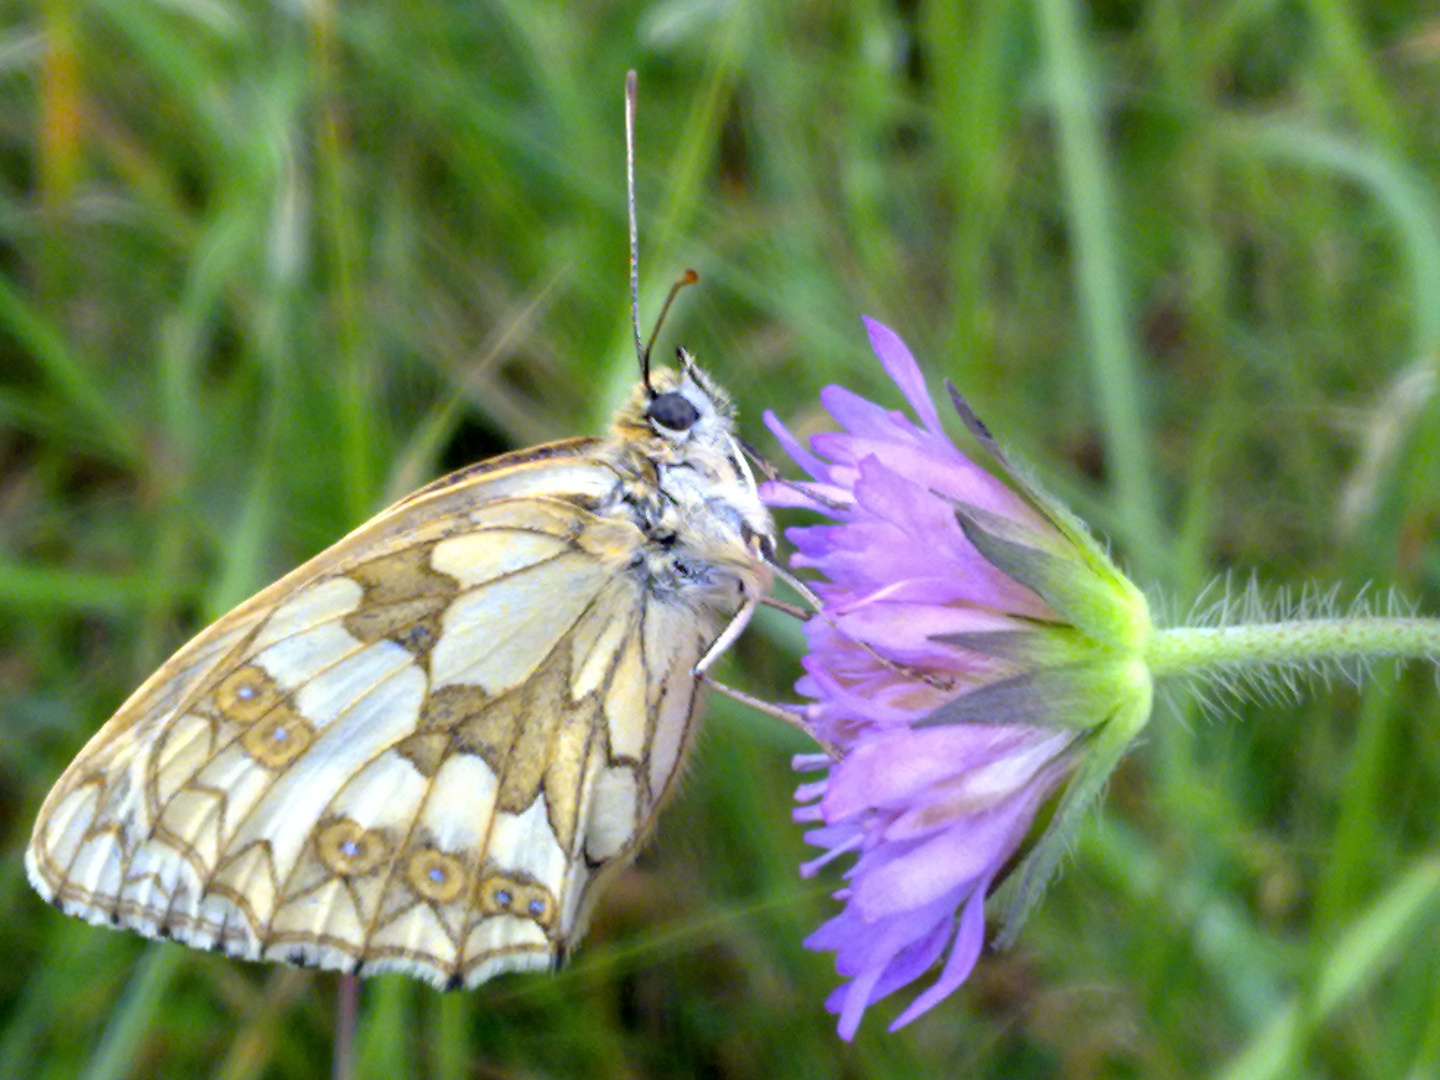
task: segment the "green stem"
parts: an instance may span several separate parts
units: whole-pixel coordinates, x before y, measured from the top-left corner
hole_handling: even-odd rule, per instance
[[[1288,621],[1224,627],[1167,629],[1154,632],[1146,646],[1146,660],[1154,677],[1193,674],[1218,668],[1270,664],[1301,664],[1350,658],[1409,657],[1440,661],[1440,619],[1363,617]]]

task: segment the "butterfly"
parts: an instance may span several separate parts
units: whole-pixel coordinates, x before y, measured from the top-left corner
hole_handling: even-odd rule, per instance
[[[651,370],[634,320],[643,377],[606,437],[570,439],[492,458],[434,482],[392,506],[201,632],[149,678],[87,744],[44,800],[25,859],[32,885],[68,914],[249,959],[275,960],[365,975],[398,970],[445,988],[471,987],[503,971],[556,967],[571,950],[603,885],[632,859],[674,786],[696,733],[699,674],[738,634],[769,587],[774,530],[740,446],[727,396],[682,348],[677,367]],[[627,86],[627,147],[632,144],[633,79]],[[637,261],[631,180],[632,308]]]

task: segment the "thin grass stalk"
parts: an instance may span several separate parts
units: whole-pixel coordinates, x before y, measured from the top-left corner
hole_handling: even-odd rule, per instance
[[[177,946],[152,945],[142,955],[82,1076],[82,1080],[120,1080],[131,1075],[136,1058],[147,1034],[157,1029],[157,1021],[161,1014],[161,1004],[171,982],[184,960],[185,952]]]
[[[1076,254],[1074,276],[1087,347],[1099,395],[1100,420],[1107,461],[1114,472],[1117,525],[1130,551],[1130,563],[1141,580],[1163,580],[1163,532],[1150,461],[1151,437],[1145,417],[1145,395],[1139,357],[1131,338],[1132,317],[1121,270],[1120,233],[1113,207],[1114,196],[1095,85],[1085,57],[1085,38],[1075,0],[1037,0],[1038,24],[1051,108],[1057,130],[1059,162],[1069,208],[1068,223]]]
[[[355,1080],[355,1037],[360,989],[360,981],[357,975],[342,974],[337,981],[337,1000],[332,1069],[332,1080]]]

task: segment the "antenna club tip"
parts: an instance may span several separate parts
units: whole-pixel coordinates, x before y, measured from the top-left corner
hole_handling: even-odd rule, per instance
[[[629,69],[626,74],[625,87],[628,96],[634,97],[637,91],[638,77],[635,69]]]
[[[699,281],[699,274],[693,269],[686,269],[681,276],[680,282],[685,285],[692,285]]]

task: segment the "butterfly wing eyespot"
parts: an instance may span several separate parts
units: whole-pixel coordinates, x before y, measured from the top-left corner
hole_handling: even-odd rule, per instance
[[[430,486],[391,509],[204,631],[149,679],[82,751],[46,799],[26,857],[36,889],[70,914],[248,958],[281,960],[365,974],[398,969],[441,986],[474,985],[503,970],[552,967],[573,947],[601,884],[632,857],[669,793],[694,733],[695,665],[736,608],[683,605],[651,592],[632,566],[647,538],[626,517],[595,512],[615,483],[614,465],[593,459],[593,441],[576,441],[569,451],[543,447]]]

